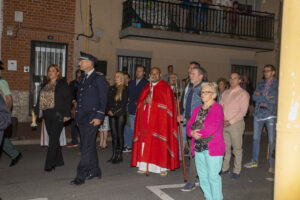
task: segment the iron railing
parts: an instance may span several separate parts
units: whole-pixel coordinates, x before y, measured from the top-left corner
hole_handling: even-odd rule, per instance
[[[128,0],[123,3],[123,19],[122,28],[132,27],[160,29],[164,30],[181,32],[196,33],[210,33],[234,36],[254,38],[260,40],[274,40],[274,14],[270,13],[253,11],[248,11],[234,12],[231,8],[221,9],[214,5],[210,5],[209,7],[205,7],[195,4],[187,6],[181,3],[175,3],[163,1],[145,0]]]

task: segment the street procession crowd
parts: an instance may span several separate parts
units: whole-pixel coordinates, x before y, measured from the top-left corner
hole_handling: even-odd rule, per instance
[[[228,82],[225,77],[218,79],[217,83],[208,81],[208,74],[204,67],[192,60],[187,67],[187,78],[179,82],[172,65],[168,66],[168,73],[162,76],[160,67],[151,67],[149,77],[145,72],[144,66],[139,65],[135,66],[135,77],[131,78],[126,72],[116,72],[114,78],[114,84],[110,86],[106,80],[105,76],[94,69],[95,57],[81,51],[78,66],[74,80],[68,84],[62,77],[60,67],[56,65],[49,65],[47,72],[47,80],[40,90],[38,102],[33,111],[33,115],[37,118],[43,118],[45,128],[49,137],[47,153],[44,168],[45,172],[51,172],[57,167],[65,165],[61,148],[61,135],[64,129],[64,123],[70,122],[72,127],[72,140],[68,147],[79,147],[81,157],[75,177],[71,182],[72,185],[83,185],[87,179],[101,179],[102,175],[98,160],[97,149],[105,150],[107,146],[107,135],[110,130],[112,139],[112,156],[107,162],[113,164],[117,164],[123,161],[123,153],[132,152],[131,167],[137,167],[137,174],[144,174],[155,173],[165,176],[172,170],[180,168],[180,161],[185,170],[184,154],[188,154],[189,167],[187,171],[187,181],[181,191],[194,191],[198,182],[207,200],[223,200],[221,176],[231,175],[232,180],[239,180],[242,170],[243,136],[245,129],[245,118],[249,115],[250,105],[254,106],[252,159],[243,166],[247,168],[258,168],[259,160],[260,140],[264,124],[267,128],[269,148],[269,172],[274,173],[275,128],[277,111],[278,87],[278,82],[275,76],[275,67],[270,64],[265,65],[263,69],[264,78],[253,90],[248,77],[235,72],[231,73]],[[22,158],[22,154],[18,152],[7,138],[3,138],[3,132],[10,123],[11,103],[11,95],[7,82],[1,76],[0,81],[0,137],[1,147],[12,159],[10,166],[14,166]],[[95,144],[98,133],[100,134],[100,145]],[[230,164],[233,153],[234,164],[231,172]],[[80,137],[80,145],[77,141],[78,133]],[[0,67],[3,71],[2,62]]]

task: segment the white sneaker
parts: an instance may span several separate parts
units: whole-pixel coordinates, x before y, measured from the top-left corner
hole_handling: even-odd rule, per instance
[[[258,167],[258,163],[253,160],[251,160],[251,161],[245,164],[244,165],[245,168],[254,168]]]
[[[274,170],[275,171],[273,167],[270,167],[268,170],[268,172],[274,174]]]

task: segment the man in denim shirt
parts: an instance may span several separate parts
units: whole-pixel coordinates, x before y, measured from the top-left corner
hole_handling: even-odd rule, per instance
[[[258,167],[258,163],[260,142],[261,135],[263,126],[266,125],[268,131],[269,149],[270,154],[273,152],[275,144],[275,134],[276,136],[275,128],[277,117],[278,90],[278,82],[275,77],[275,67],[269,64],[264,66],[264,80],[258,83],[257,87],[253,95],[253,101],[255,101],[254,126],[253,143],[252,160],[248,163],[243,166],[247,168],[251,168]],[[269,163],[270,165],[269,172],[272,173],[274,172],[274,157],[270,156]]]
[[[180,121],[184,121],[188,122],[190,118],[195,107],[202,105],[201,95],[201,86],[204,80],[206,80],[206,72],[202,67],[201,68],[199,63],[195,62],[191,62],[190,67],[192,68],[190,73],[189,74],[190,81],[187,86],[185,90],[188,92],[184,92],[183,103],[182,101],[183,110],[182,114],[180,117]],[[195,160],[190,151],[189,153],[190,155],[190,165],[188,179],[186,184],[185,185],[181,190],[182,191],[191,191],[195,189],[195,183],[197,175],[195,164]],[[186,134],[185,130],[183,134]]]

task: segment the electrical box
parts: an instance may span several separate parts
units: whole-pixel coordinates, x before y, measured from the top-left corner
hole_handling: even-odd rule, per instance
[[[28,66],[24,66],[24,72],[26,73],[30,71],[30,67]]]
[[[15,11],[15,22],[22,23],[23,21],[23,12],[21,11]]]
[[[17,71],[17,60],[8,60],[8,71]]]

